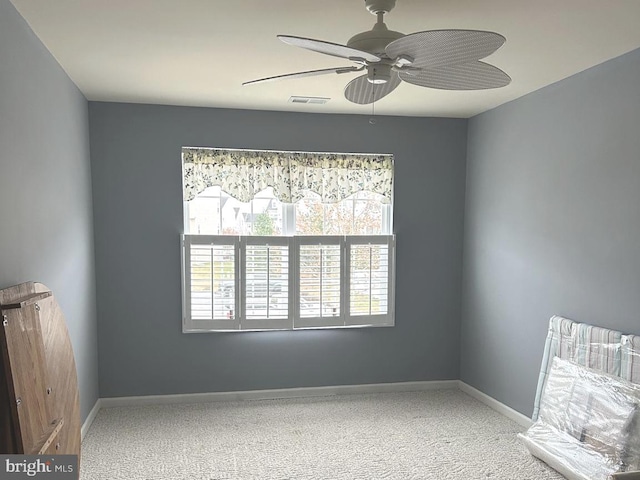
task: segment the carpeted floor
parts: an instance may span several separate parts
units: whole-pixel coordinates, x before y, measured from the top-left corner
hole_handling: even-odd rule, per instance
[[[515,436],[522,428],[461,391],[453,389],[427,392],[353,395],[296,399],[213,403],[205,404],[111,408],[101,410],[82,445],[81,480],[294,480],[374,480],[381,479],[404,480],[421,479],[472,480],[476,479],[531,480],[563,479],[560,475],[529,455]]]

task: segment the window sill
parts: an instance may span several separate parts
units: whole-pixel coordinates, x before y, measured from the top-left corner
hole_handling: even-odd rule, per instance
[[[389,324],[375,324],[359,325],[325,326],[302,327],[294,328],[285,328],[277,329],[273,328],[257,329],[216,329],[194,328],[188,328],[183,325],[182,333],[185,334],[212,333],[234,333],[257,332],[290,332],[316,330],[346,330],[376,328],[384,328],[395,327],[394,322]]]

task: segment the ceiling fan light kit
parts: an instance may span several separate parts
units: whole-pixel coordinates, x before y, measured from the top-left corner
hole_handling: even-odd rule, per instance
[[[504,71],[480,60],[492,54],[505,43],[506,39],[498,33],[478,30],[447,29],[425,31],[406,35],[396,31],[389,30],[384,22],[384,15],[395,7],[396,0],[365,0],[366,9],[378,18],[371,30],[357,34],[344,45],[301,37],[278,34],[279,39],[287,44],[351,61],[357,65],[306,71],[263,78],[243,83],[247,85],[282,79],[321,75],[333,73],[337,74],[367,71],[348,83],[344,92],[347,100],[357,104],[369,104],[379,100],[395,90],[403,81],[421,87],[449,90],[478,90],[504,87],[512,81]]]

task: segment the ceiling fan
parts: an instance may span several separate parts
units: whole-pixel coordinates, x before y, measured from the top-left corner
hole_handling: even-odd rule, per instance
[[[394,8],[396,0],[365,0],[367,10],[377,16],[377,22],[371,30],[357,34],[344,45],[301,37],[278,34],[279,39],[285,43],[317,52],[349,60],[357,65],[299,72],[263,78],[242,83],[248,85],[277,80],[335,73],[340,74],[364,71],[367,72],[349,82],[344,90],[346,99],[357,104],[369,104],[377,101],[389,94],[403,81],[417,86],[448,90],[475,90],[497,88],[508,85],[512,80],[503,70],[479,60],[495,52],[507,40],[501,34],[486,31],[453,29],[425,31],[406,35],[388,29],[384,22],[384,15]]]

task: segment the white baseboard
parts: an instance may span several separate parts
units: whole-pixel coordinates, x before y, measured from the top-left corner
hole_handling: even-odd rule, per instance
[[[459,380],[445,380],[443,381],[425,381],[339,386],[313,387],[244,391],[184,394],[120,397],[104,398],[100,400],[102,408],[126,406],[133,406],[167,404],[184,404],[203,403],[223,401],[259,400],[341,395],[352,394],[367,394],[372,393],[420,391],[459,388]]]
[[[91,411],[90,411],[81,428],[81,442],[89,430],[93,422],[101,407],[101,403],[102,403],[101,399],[97,399],[95,404]]]
[[[533,423],[531,419],[484,393],[469,385],[462,381],[458,381],[458,388],[464,392],[485,404],[499,413],[521,425],[526,428],[530,427]]]
[[[335,386],[313,387],[244,391],[183,394],[138,396],[103,398],[98,399],[81,428],[81,438],[84,438],[101,408],[169,404],[188,404],[227,401],[260,400],[330,396],[354,394],[361,394],[439,390],[457,388],[466,393],[522,426],[527,428],[533,423],[529,418],[495,399],[460,380],[445,380],[443,381],[425,381]]]

